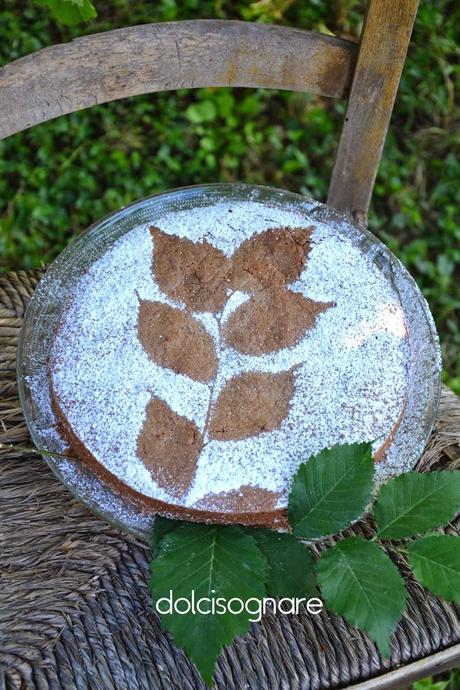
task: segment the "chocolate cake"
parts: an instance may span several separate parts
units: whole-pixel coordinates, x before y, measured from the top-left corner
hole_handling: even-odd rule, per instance
[[[79,279],[56,332],[48,367],[52,405],[60,433],[68,445],[67,454],[87,464],[102,480],[149,511],[180,518],[274,526],[284,525],[288,486],[299,464],[324,448],[337,443],[373,440],[376,462],[384,458],[400,421],[405,402],[410,349],[404,317],[397,293],[377,265],[337,228],[317,220],[310,224],[299,211],[248,201],[215,204],[167,213],[153,223],[142,223],[125,234]]]

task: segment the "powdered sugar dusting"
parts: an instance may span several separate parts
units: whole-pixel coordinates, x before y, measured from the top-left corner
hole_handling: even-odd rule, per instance
[[[348,237],[334,226],[289,209],[249,201],[218,204],[168,213],[154,221],[162,231],[198,242],[206,240],[230,257],[244,239],[269,228],[314,225],[311,251],[303,272],[290,288],[315,301],[332,302],[336,305],[318,316],[314,327],[292,347],[262,356],[244,355],[220,343],[217,317],[208,313],[195,315],[213,338],[219,353],[219,367],[216,381],[210,386],[163,368],[150,359],[138,339],[137,324],[139,300],[155,300],[181,308],[161,291],[151,272],[153,244],[147,225],[140,225],[123,236],[79,280],[54,343],[53,358],[53,384],[61,406],[75,432],[99,462],[123,482],[143,494],[173,504],[178,502],[156,483],[136,453],[136,442],[145,419],[146,406],[152,396],[160,397],[176,414],[189,418],[203,431],[208,407],[228,380],[243,371],[282,372],[295,367],[295,389],[287,417],[276,430],[238,441],[209,440],[201,450],[193,483],[180,505],[191,507],[206,495],[240,489],[243,483],[283,493],[279,505],[285,505],[286,490],[298,464],[323,448],[338,443],[378,439],[375,448],[380,446],[400,415],[405,400],[409,351],[403,311],[395,290],[379,267]],[[238,291],[230,295],[222,316],[222,323],[250,296]]]

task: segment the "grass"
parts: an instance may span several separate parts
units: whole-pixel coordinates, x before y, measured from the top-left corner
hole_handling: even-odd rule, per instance
[[[432,678],[425,678],[415,683],[409,688],[404,690],[460,690],[460,669],[457,668]]]
[[[200,89],[142,96],[100,106],[51,121],[0,142],[0,261],[2,270],[44,265],[52,260],[74,235],[108,212],[138,198],[173,187],[202,182],[237,180],[278,186],[325,200],[345,104],[304,94],[260,90]],[[431,306],[442,341],[445,381],[460,394],[460,322],[460,226],[458,210],[458,189],[460,174],[460,107],[455,99],[454,84],[459,75],[460,5],[454,0],[422,0],[375,188],[368,226],[394,251],[413,274]],[[4,0],[0,36],[0,65],[36,50],[81,35],[144,22],[194,18],[227,18],[277,22],[357,38],[363,15],[362,2],[354,0],[309,0],[261,0],[256,3],[219,0],[160,0],[154,3],[117,0],[95,3],[100,15],[88,24],[71,29],[57,25],[43,7],[14,0]]]

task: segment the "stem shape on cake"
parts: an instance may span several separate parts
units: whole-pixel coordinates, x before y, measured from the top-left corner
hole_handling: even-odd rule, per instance
[[[155,226],[150,229],[154,244],[152,271],[154,278],[165,295],[184,306],[175,307],[160,301],[139,300],[138,329],[139,339],[150,358],[161,366],[208,386],[211,391],[202,432],[190,419],[173,411],[164,400],[154,396],[147,405],[145,421],[137,441],[137,453],[159,485],[176,498],[183,497],[193,481],[197,461],[203,446],[211,440],[236,441],[276,430],[287,416],[294,389],[294,368],[278,372],[245,371],[228,379],[216,395],[221,354],[225,346],[249,356],[273,353],[296,344],[314,324],[318,315],[334,305],[315,302],[288,288],[288,284],[299,277],[309,253],[311,228],[275,228],[256,234],[244,241],[230,257],[206,241],[198,242],[165,233]],[[249,299],[232,311],[222,326],[223,312],[229,297],[236,289],[249,295]],[[217,322],[217,343],[194,315],[195,313],[212,312]]]

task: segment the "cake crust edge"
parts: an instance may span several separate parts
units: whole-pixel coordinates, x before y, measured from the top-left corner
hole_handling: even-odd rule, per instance
[[[112,490],[134,503],[144,514],[159,515],[169,518],[212,524],[240,524],[251,527],[263,527],[278,530],[289,530],[288,512],[286,508],[276,508],[270,511],[250,512],[229,512],[200,509],[177,505],[143,495],[119,479],[102,465],[88,449],[75,433],[60,406],[53,386],[50,370],[49,377],[51,404],[57,421],[56,425],[58,432],[68,445],[70,450],[69,459],[82,462],[97,477]]]

